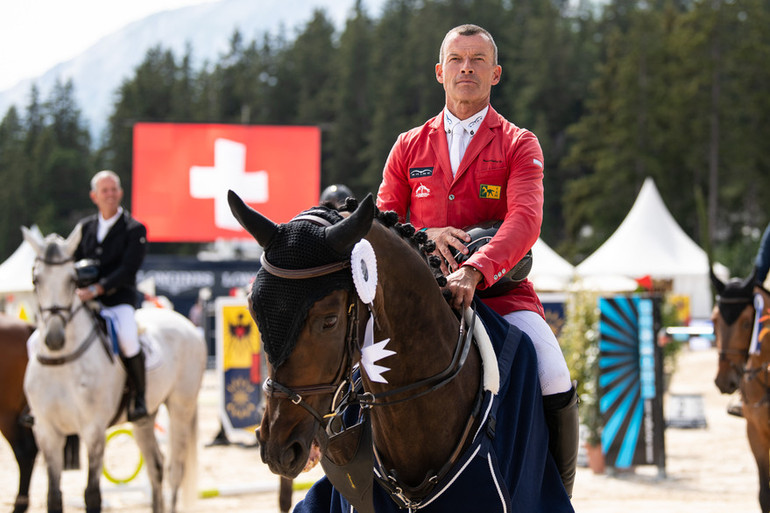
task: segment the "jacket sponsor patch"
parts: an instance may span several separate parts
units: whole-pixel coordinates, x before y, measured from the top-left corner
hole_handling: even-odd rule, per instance
[[[479,197],[486,199],[500,199],[501,193],[501,186],[497,185],[493,185],[481,184],[480,189]]]
[[[425,177],[432,176],[433,172],[433,167],[421,167],[417,168],[409,168],[409,175],[410,179],[421,178]]]

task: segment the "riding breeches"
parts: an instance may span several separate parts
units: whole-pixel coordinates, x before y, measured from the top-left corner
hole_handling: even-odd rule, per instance
[[[537,355],[538,369],[538,374],[541,386],[541,391],[543,396],[569,391],[572,386],[569,370],[556,337],[547,322],[536,312],[522,310],[509,313],[503,316],[507,322],[523,331],[531,338]]]
[[[123,304],[109,307],[102,306],[101,315],[112,320],[116,329],[117,333],[118,342],[124,357],[130,358],[138,354],[140,349],[137,324],[135,318],[135,309],[130,305]]]

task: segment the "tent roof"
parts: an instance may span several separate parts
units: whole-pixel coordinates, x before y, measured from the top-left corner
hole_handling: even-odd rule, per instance
[[[688,275],[702,275],[708,272],[708,259],[706,253],[682,230],[666,207],[652,179],[648,177],[645,181],[633,206],[620,226],[603,245],[576,267],[577,274],[581,276],[602,275],[623,275],[637,277],[647,275],[660,278]]]
[[[32,279],[32,269],[36,255],[31,245],[24,240],[21,244],[7,260],[0,265],[0,293],[30,292],[34,290]],[[34,225],[29,229],[41,235],[38,227]]]
[[[574,266],[559,255],[546,243],[542,239],[538,238],[532,248],[533,258],[532,268],[528,277],[537,291],[561,291],[565,290],[572,279],[574,274]]]

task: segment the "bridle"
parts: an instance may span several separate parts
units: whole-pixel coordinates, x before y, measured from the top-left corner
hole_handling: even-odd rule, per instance
[[[352,382],[352,367],[353,354],[358,342],[358,301],[351,297],[347,311],[347,323],[345,339],[345,352],[335,377],[330,383],[297,387],[290,387],[280,383],[268,377],[263,384],[263,390],[268,398],[287,398],[294,404],[302,407],[325,427],[329,420],[336,415],[334,401],[330,413],[322,415],[304,399],[309,396],[334,394],[336,399],[348,384]],[[263,265],[266,260],[263,255]]]
[[[66,306],[56,304],[46,307],[42,307],[38,298],[38,310],[43,318],[46,313],[52,316],[59,316],[66,326],[83,305],[82,301],[78,307],[73,308],[75,302],[74,299]],[[60,260],[53,260],[36,256],[35,261],[37,262],[41,262],[48,266],[60,266],[65,265],[74,261],[72,257]],[[35,278],[32,283],[37,289],[37,283]]]
[[[355,404],[364,407],[392,405],[420,397],[436,390],[447,384],[455,378],[462,368],[469,352],[472,338],[472,327],[467,329],[461,317],[458,340],[452,360],[447,368],[433,376],[400,387],[376,394],[370,392],[358,393],[353,389],[338,403],[337,399],[347,384],[353,384],[353,354],[359,349],[358,324],[359,300],[350,293],[347,311],[347,324],[345,340],[345,354],[334,380],[328,384],[314,385],[293,388],[280,383],[268,377],[262,387],[268,397],[286,398],[305,409],[325,427],[330,419],[337,416],[347,407]],[[269,263],[263,252],[261,259],[261,263],[266,272],[282,278],[291,279],[305,279],[329,274],[350,267],[350,261],[345,261],[304,269],[283,269]],[[306,396],[335,394],[329,414],[322,415],[304,400]],[[396,399],[389,399],[421,388],[424,390]]]
[[[69,305],[63,306],[55,303],[49,306],[43,307],[38,299],[38,309],[42,321],[46,324],[53,316],[61,318],[65,328],[80,310],[86,307],[85,303],[81,301],[76,307],[73,294],[73,298]],[[50,357],[37,353],[36,358],[42,365],[61,365],[75,360],[83,354],[98,337],[98,330],[97,323],[93,321],[91,331],[87,337],[81,342],[76,350],[66,355],[59,357]],[[56,260],[40,257],[36,257],[35,261],[44,263],[49,266],[61,266],[75,261],[72,257],[60,260]],[[33,284],[37,293],[37,285],[36,280],[33,280]]]

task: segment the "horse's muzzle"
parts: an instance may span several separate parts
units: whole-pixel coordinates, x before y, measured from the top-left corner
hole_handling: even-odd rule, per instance
[[[736,391],[739,387],[740,383],[740,378],[734,373],[731,372],[727,373],[722,373],[718,374],[715,380],[715,384],[722,394],[731,394]]]
[[[45,335],[44,340],[46,347],[54,351],[62,349],[66,341],[65,326],[64,320],[58,316],[53,316],[46,325],[45,330]]]

